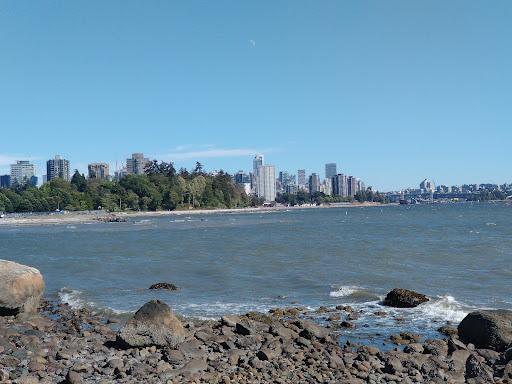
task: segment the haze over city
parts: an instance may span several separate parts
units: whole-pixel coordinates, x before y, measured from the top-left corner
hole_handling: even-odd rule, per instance
[[[357,175],[378,190],[395,190],[416,185],[426,177],[440,184],[511,182],[511,172],[506,160],[512,136],[511,98],[512,74],[510,2],[496,1],[491,8],[486,2],[371,2],[371,6],[354,2],[296,2],[292,8],[287,2],[231,3],[188,3],[62,2],[36,4],[4,0],[0,6],[0,43],[6,59],[0,61],[0,174],[7,173],[14,160],[34,160],[39,177],[45,173],[45,162],[58,153],[71,161],[71,167],[85,173],[90,162],[108,162],[114,170],[116,159],[120,164],[134,152],[143,152],[150,158],[175,162],[176,167],[191,167],[198,160],[209,170],[250,171],[253,155],[260,153],[279,170],[295,173],[298,168],[322,174],[325,162],[336,162],[341,172]]]

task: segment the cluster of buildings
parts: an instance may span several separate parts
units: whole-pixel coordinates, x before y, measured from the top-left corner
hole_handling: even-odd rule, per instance
[[[264,155],[256,155],[253,160],[253,167],[252,172],[247,173],[240,171],[233,176],[234,182],[244,188],[247,194],[253,194],[269,202],[275,201],[277,194],[282,193],[295,194],[300,191],[312,194],[321,193],[331,196],[352,197],[365,188],[364,183],[356,177],[338,173],[336,163],[329,163],[325,165],[325,176],[322,180],[316,172],[306,176],[306,169],[299,169],[296,175],[282,170],[277,176],[275,165],[264,164]],[[117,180],[129,174],[139,175],[144,173],[150,161],[143,153],[134,153],[126,161],[125,165],[111,176],[109,164],[104,162],[97,162],[88,164],[88,178],[100,180]],[[20,160],[10,166],[11,170],[10,175],[0,175],[0,187],[6,187],[29,184],[35,186],[39,185],[34,164],[27,160]],[[70,182],[72,175],[69,160],[58,155],[46,162],[46,173],[43,177],[43,184],[57,178]]]
[[[419,188],[409,188],[399,191],[395,191],[386,193],[387,200],[391,202],[408,201],[428,201],[448,199],[467,199],[474,195],[485,191],[490,192],[499,191],[507,194],[512,194],[512,184],[469,184],[446,186],[448,185],[442,185],[436,186],[433,180],[425,179],[420,182]]]
[[[0,188],[21,185],[27,185],[38,186],[38,181],[35,166],[31,161],[25,160],[19,160],[14,164],[10,164],[10,174],[4,175],[0,175]],[[46,173],[43,177],[43,184],[57,178],[70,182],[71,178],[71,174],[70,161],[58,155],[46,162]],[[114,178],[118,179],[128,174],[144,174],[145,168],[149,164],[150,160],[141,153],[134,153],[131,158],[126,159],[126,166],[120,170],[115,172]],[[108,163],[100,162],[88,164],[88,179],[109,180],[112,178],[110,174],[110,167]]]
[[[234,176],[235,183],[244,187],[246,193],[253,194],[270,202],[275,201],[277,193],[283,193],[296,194],[299,190],[312,194],[319,192],[329,196],[354,197],[359,191],[365,190],[365,185],[361,180],[353,176],[346,175],[342,173],[338,173],[336,163],[329,163],[325,165],[325,176],[322,181],[319,174],[313,173],[307,176],[305,168],[297,170],[297,175],[284,171],[279,172],[278,177],[276,177],[276,170],[274,165],[270,165],[264,164],[264,155],[256,155],[253,160],[253,170],[249,174],[242,171],[237,172]]]

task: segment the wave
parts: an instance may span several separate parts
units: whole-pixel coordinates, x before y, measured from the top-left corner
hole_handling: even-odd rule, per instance
[[[469,312],[468,308],[456,300],[453,296],[447,295],[444,296],[440,296],[423,305],[417,307],[421,314],[428,318],[439,319],[446,321],[457,323],[461,321]]]
[[[124,314],[131,313],[134,311],[122,310],[109,307],[104,307],[100,306],[93,301],[88,301],[82,291],[69,288],[63,287],[58,293],[59,300],[63,303],[69,305],[73,309],[79,309],[86,308],[108,314],[122,315]]]
[[[337,290],[333,291],[332,290],[329,294],[330,297],[343,297],[350,296],[358,292],[363,290],[363,288],[356,286],[340,286]]]

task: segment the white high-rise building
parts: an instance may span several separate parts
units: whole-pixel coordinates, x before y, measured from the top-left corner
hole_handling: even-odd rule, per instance
[[[21,161],[16,161],[16,164],[13,164],[9,167],[11,168],[10,179],[10,185],[23,185],[31,181],[31,180],[35,175],[35,168],[33,164],[28,161],[23,160]]]
[[[265,201],[275,201],[276,195],[276,186],[275,167],[271,165],[262,165],[257,170],[258,174],[257,181],[257,196],[265,199]]]

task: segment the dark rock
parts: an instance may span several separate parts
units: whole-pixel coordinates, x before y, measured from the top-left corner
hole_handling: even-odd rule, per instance
[[[166,290],[175,291],[179,289],[176,285],[175,285],[171,283],[161,282],[152,285],[148,288],[151,290]]]
[[[429,301],[428,297],[424,295],[410,290],[396,288],[389,292],[384,300],[383,304],[387,306],[402,308],[410,308],[415,307],[422,303]]]
[[[505,351],[508,347],[512,346],[512,311],[506,310],[483,310],[472,312],[467,315],[458,326],[458,330],[459,338],[464,342],[473,344],[478,348],[490,348],[500,352]]]
[[[481,381],[486,382],[492,382],[493,375],[492,374],[492,370],[484,364],[477,359],[474,355],[470,355],[466,362],[466,376],[465,374],[466,379],[477,378],[481,379]]]
[[[449,336],[457,335],[458,333],[458,332],[457,328],[448,326],[443,326],[439,328],[438,327],[437,331],[444,335]]]
[[[162,347],[167,346],[173,347],[185,339],[186,332],[181,323],[172,312],[168,305],[156,299],[145,304],[136,312],[134,316],[117,334],[117,340],[120,345],[124,347],[135,347],[158,346]]]

